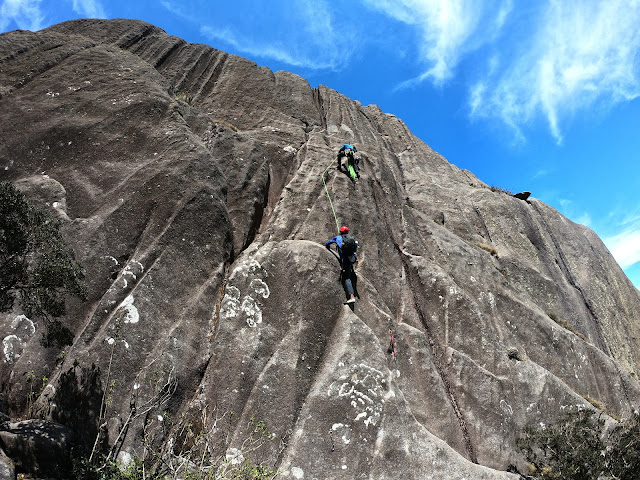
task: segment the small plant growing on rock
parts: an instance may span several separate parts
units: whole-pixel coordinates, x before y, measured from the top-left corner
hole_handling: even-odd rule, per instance
[[[275,435],[269,431],[265,423],[251,416],[246,426],[244,438],[241,443],[231,447],[228,436],[224,431],[234,421],[234,414],[230,413],[208,419],[206,414],[192,422],[186,420],[183,415],[182,424],[174,433],[174,444],[159,451],[155,449],[145,427],[145,451],[149,453],[148,462],[153,476],[149,478],[202,480],[229,479],[275,480],[279,472],[269,466],[251,461],[250,456],[266,443],[275,439]]]
[[[212,121],[217,124],[235,132],[239,131],[238,127],[224,120],[220,119],[215,119]]]
[[[507,189],[501,187],[495,186],[490,186],[489,189],[493,192],[504,193],[512,196],[513,194],[513,192]]]
[[[581,338],[582,340],[587,341],[587,338],[581,333],[574,328],[564,319],[552,312],[547,312],[547,316],[555,322],[560,326],[569,331],[575,335]]]
[[[492,246],[484,243],[478,242],[474,242],[475,245],[480,248],[488,252],[493,256],[498,256],[498,253],[496,249]]]
[[[596,408],[602,411],[605,411],[605,406],[599,401],[585,394],[584,398],[592,405]]]
[[[525,359],[516,347],[509,347],[507,350],[507,354],[509,359],[513,359],[519,361],[524,361]]]

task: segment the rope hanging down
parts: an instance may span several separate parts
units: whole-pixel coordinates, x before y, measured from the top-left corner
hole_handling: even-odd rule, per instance
[[[323,182],[326,194],[327,194],[329,201],[333,214],[336,224],[337,231],[339,232],[339,225],[334,207],[329,193],[325,179],[325,175],[326,173],[336,161],[337,157],[330,163],[330,164],[322,173],[321,175]]]

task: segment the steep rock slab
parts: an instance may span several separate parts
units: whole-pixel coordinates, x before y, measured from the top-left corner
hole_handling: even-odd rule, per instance
[[[224,204],[226,191],[220,171],[199,136],[193,134],[183,118],[189,108],[168,94],[166,81],[146,62],[113,46],[93,45],[84,37],[69,37],[49,31],[41,35],[28,33],[40,47],[14,51],[10,66],[24,59],[38,73],[25,84],[9,83],[10,93],[2,98],[2,112],[10,121],[2,121],[4,143],[0,156],[7,160],[2,179],[18,180],[18,184],[65,220],[64,228],[86,269],[90,296],[86,305],[71,304],[65,321],[77,338],[73,347],[64,351],[68,361],[52,372],[56,352],[41,349],[38,322],[31,322],[32,329],[18,329],[17,315],[8,317],[6,334],[18,337],[12,355],[4,360],[3,377],[14,412],[20,409],[28,397],[22,373],[35,369],[34,376],[54,379],[40,398],[42,413],[76,424],[94,436],[102,415],[99,392],[97,405],[78,416],[69,409],[79,408],[64,400],[70,392],[63,387],[85,390],[86,397],[95,399],[93,384],[101,382],[100,392],[108,392],[110,409],[116,413],[110,427],[114,439],[138,396],[155,397],[155,382],[136,379],[140,372],[150,375],[157,370],[186,386],[176,394],[190,396],[188,384],[200,381],[198,366],[207,363],[207,333],[232,249],[232,230]],[[2,36],[11,49],[21,46],[25,31]],[[51,57],[49,52],[68,49],[76,54]],[[92,446],[94,440],[89,433],[80,437]],[[88,48],[74,48],[76,40]],[[144,369],[153,364],[151,373]]]

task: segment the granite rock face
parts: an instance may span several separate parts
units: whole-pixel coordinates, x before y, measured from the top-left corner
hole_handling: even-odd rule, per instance
[[[76,338],[64,352],[41,346],[41,323],[16,311],[0,317],[2,352],[0,379],[11,417],[24,415],[29,391],[23,372],[49,379],[35,403],[37,415],[70,427],[82,445],[92,446],[99,432],[113,455],[123,460],[142,455],[142,438],[159,450],[177,452],[186,423],[204,430],[223,417],[212,443],[224,453],[237,451],[257,418],[276,436],[254,452],[254,459],[279,469],[281,478],[518,479],[506,470],[526,469],[514,442],[524,427],[552,423],[570,409],[599,406],[612,416],[627,417],[640,402],[640,296],[597,236],[533,197],[525,201],[488,187],[468,171],[460,170],[415,137],[397,117],[351,100],[326,87],[311,88],[306,80],[290,73],[273,71],[210,47],[188,43],[144,22],[121,20],[77,20],[37,32],[15,31],[0,35],[0,179],[13,181],[34,201],[49,207],[63,222],[65,236],[86,268],[90,300],[69,302],[64,321]],[[353,310],[345,305],[337,260],[321,244],[336,234],[336,224],[321,176],[343,142],[355,143],[362,157],[360,180],[355,184],[331,167],[325,176],[339,223],[349,225],[359,242],[358,301]]]
[[[0,446],[2,451],[15,462],[15,470],[33,475],[37,478],[49,477],[56,478],[69,478],[72,472],[71,454],[71,446],[73,439],[73,432],[68,428],[55,422],[33,419],[19,422],[11,422],[4,424],[0,430]],[[3,459],[0,455],[0,463]],[[12,478],[4,476],[1,478]],[[9,475],[13,473],[8,471]]]

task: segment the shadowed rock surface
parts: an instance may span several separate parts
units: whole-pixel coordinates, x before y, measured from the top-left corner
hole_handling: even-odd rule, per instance
[[[4,451],[6,455],[16,461],[15,470],[34,475],[38,478],[48,477],[59,478],[69,478],[72,471],[70,452],[73,434],[70,429],[62,425],[50,421],[33,419],[20,422],[8,423],[2,426],[0,433],[0,452]],[[10,476],[2,476],[3,479],[13,478]],[[4,469],[0,468],[0,472]]]
[[[74,344],[62,352],[41,346],[42,324],[15,311],[0,317],[0,336],[3,340],[0,381],[12,417],[24,416],[29,392],[23,372],[49,378],[35,405],[38,416],[67,425],[89,449],[104,422],[104,447],[123,460],[142,453],[142,437],[157,448],[179,452],[186,423],[206,430],[222,416],[215,442],[223,453],[240,447],[252,418],[262,420],[277,437],[255,452],[255,459],[279,469],[282,478],[518,479],[506,471],[510,465],[526,471],[514,442],[524,427],[555,422],[567,410],[599,404],[611,416],[626,418],[640,402],[640,296],[597,236],[533,197],[523,200],[490,188],[469,172],[457,168],[414,136],[397,117],[351,100],[326,87],[311,88],[305,79],[286,72],[276,72],[207,46],[188,43],[144,22],[123,20],[77,20],[36,32],[16,31],[0,35],[0,179],[12,181],[34,201],[48,206],[63,221],[65,237],[86,269],[90,298],[85,304],[70,300],[64,322],[75,335]],[[321,244],[336,234],[336,226],[320,175],[343,142],[355,143],[363,159],[358,184],[330,168],[326,178],[340,224],[348,224],[359,241],[358,300],[353,311],[344,305],[337,261]],[[391,329],[398,358],[388,353]]]

